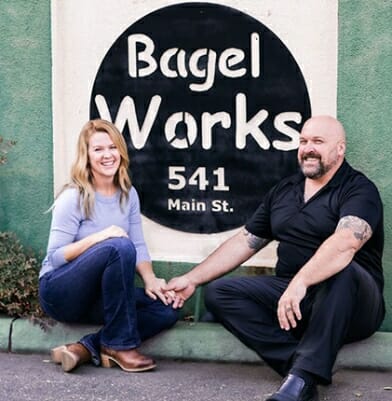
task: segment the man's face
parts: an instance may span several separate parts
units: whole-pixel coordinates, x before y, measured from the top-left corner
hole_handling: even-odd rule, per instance
[[[300,135],[300,142],[298,152],[298,161],[302,171],[305,176],[311,179],[317,179],[322,177],[332,169],[343,159],[344,153],[344,146],[337,136],[332,133],[327,132],[328,127],[320,126],[318,128],[317,124],[310,124],[305,126]]]

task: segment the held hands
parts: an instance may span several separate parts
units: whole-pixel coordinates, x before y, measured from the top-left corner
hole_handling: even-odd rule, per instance
[[[156,300],[159,298],[166,306],[172,303],[175,297],[175,291],[165,291],[167,284],[165,280],[161,278],[157,278],[154,274],[154,276],[149,276],[148,278],[144,278],[145,292],[151,299]]]
[[[303,282],[299,279],[294,278],[290,283],[286,290],[282,295],[278,303],[277,314],[281,329],[288,331],[291,328],[295,328],[297,325],[297,321],[302,320],[302,315],[300,309],[300,303],[305,296],[307,291],[307,288]]]
[[[168,283],[165,288],[165,293],[170,292],[174,293],[174,297],[172,301],[174,305],[172,305],[174,309],[181,308],[186,300],[191,297],[197,287],[190,281],[191,280],[184,275],[182,276],[176,277],[172,279]]]

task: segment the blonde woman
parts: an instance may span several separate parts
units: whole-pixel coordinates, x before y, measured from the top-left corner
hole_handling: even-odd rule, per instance
[[[125,371],[133,372],[153,369],[156,365],[154,361],[137,350],[142,341],[172,326],[177,320],[177,313],[170,305],[170,294],[161,292],[166,281],[155,276],[142,231],[139,200],[136,189],[132,187],[128,172],[129,161],[126,144],[121,134],[113,124],[103,120],[91,120],[84,126],[79,136],[77,157],[71,171],[71,181],[55,200],[47,251],[40,273],[40,300],[43,310],[51,317],[62,322],[100,324],[104,325],[99,332],[87,335],[77,343],[60,346],[52,350],[52,361],[62,364],[63,370],[68,372],[87,361],[106,367],[117,365]],[[135,272],[144,280],[144,289],[135,287],[134,282]]]

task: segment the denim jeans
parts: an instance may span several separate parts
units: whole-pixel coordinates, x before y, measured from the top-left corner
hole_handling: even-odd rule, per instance
[[[94,245],[74,260],[45,274],[40,280],[39,290],[40,302],[44,311],[55,320],[68,323],[91,324],[104,325],[97,333],[85,335],[80,341],[91,352],[93,361],[96,365],[100,365],[100,345],[116,350],[126,350],[138,347],[142,341],[155,335],[161,331],[172,326],[178,320],[178,312],[170,306],[166,306],[159,300],[155,301],[146,295],[143,288],[135,288],[134,284],[136,253],[133,243],[128,238],[111,238]]]

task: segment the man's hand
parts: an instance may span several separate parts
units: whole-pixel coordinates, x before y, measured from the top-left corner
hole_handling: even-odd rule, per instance
[[[183,276],[175,277],[169,281],[169,282],[164,288],[165,292],[171,291],[175,291],[175,295],[174,300],[172,306],[174,309],[181,308],[186,300],[191,297],[197,287],[184,275]]]
[[[211,281],[233,270],[251,257],[260,249],[270,241],[258,237],[251,234],[245,230],[240,230],[222,244],[211,254],[203,261],[192,269],[187,273],[181,276],[173,278],[164,289],[164,291],[175,291],[176,294],[173,303],[173,308],[181,308],[186,300],[195,292],[196,287],[203,284]]]
[[[302,315],[300,309],[300,304],[302,300],[305,296],[307,291],[307,288],[303,282],[298,278],[294,278],[290,283],[286,290],[282,295],[278,303],[277,315],[279,320],[280,326],[283,330],[290,330],[290,328],[295,328],[297,325],[297,321],[302,320]]]

